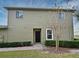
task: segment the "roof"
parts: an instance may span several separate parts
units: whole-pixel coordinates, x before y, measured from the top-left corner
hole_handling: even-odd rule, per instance
[[[0,29],[7,29],[9,27],[6,25],[0,25]]]
[[[37,7],[39,8],[35,7],[3,7],[9,10],[36,10],[49,11],[71,11],[72,12],[76,10],[74,9],[69,9],[65,8],[67,9],[63,8],[41,8]]]

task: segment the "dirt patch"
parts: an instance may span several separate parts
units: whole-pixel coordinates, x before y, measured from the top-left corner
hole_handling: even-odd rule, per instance
[[[70,53],[70,48],[65,48],[59,47],[57,51],[55,47],[48,47],[42,50],[49,53],[54,53],[61,54],[66,53]]]

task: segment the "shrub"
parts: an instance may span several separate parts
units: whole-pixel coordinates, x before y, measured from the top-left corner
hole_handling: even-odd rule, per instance
[[[55,41],[53,40],[48,41],[50,40],[46,40],[45,43],[46,46],[55,46]]]
[[[31,42],[30,41],[28,42],[23,42],[23,45],[26,46],[31,46]]]
[[[63,41],[62,45],[60,46],[65,47],[67,47],[70,48],[68,47],[73,48],[79,48],[79,41]]]
[[[5,43],[0,43],[0,48],[9,47],[16,47],[27,46],[31,46],[32,45],[30,41],[26,42],[17,42]]]
[[[74,48],[79,48],[79,41],[59,41],[59,46],[61,47]],[[56,41],[54,40],[50,40],[52,41],[46,41],[45,44],[47,46],[56,46]]]
[[[79,40],[79,38],[74,38],[74,40]]]

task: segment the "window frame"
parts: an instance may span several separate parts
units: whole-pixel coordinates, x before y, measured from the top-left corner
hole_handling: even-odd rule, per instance
[[[16,18],[23,18],[23,10],[17,10],[16,13]]]
[[[58,16],[60,20],[64,20],[65,16],[65,13],[64,12],[60,12],[59,11]]]
[[[54,40],[53,39],[53,30],[51,28],[47,28],[46,31],[46,40]],[[49,35],[52,35],[52,38],[50,39],[48,37],[47,31],[50,30],[52,31],[52,34]]]

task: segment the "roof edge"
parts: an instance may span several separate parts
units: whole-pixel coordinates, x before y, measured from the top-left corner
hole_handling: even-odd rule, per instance
[[[16,9],[23,10],[53,10],[51,11],[57,10],[70,11],[77,11],[75,9],[65,8],[56,8],[58,7],[52,8],[45,8],[33,7],[4,7],[5,9],[10,10],[18,10]]]

